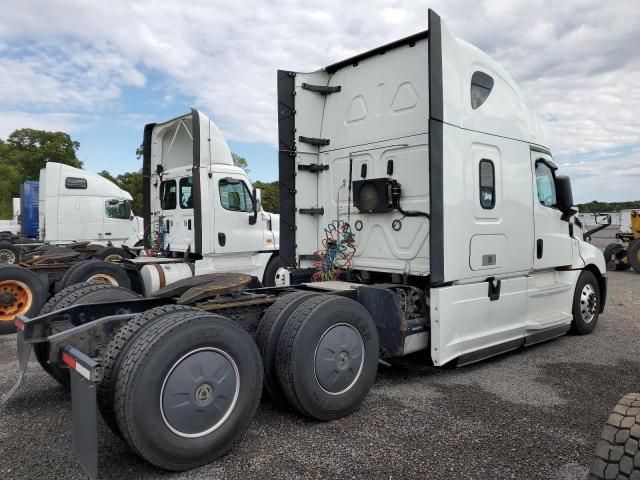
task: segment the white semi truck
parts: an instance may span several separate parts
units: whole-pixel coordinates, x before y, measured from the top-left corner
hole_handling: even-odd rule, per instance
[[[0,264],[15,264],[20,262],[21,255],[43,244],[50,245],[66,245],[76,242],[89,242],[95,245],[119,247],[126,245],[132,247],[142,239],[142,219],[135,216],[131,209],[132,196],[107,179],[95,173],[54,162],[48,162],[44,168],[40,170],[39,181],[27,181],[22,188],[22,198],[18,200],[18,215],[12,221],[14,231],[9,230],[0,235]],[[20,226],[18,218],[22,220]]]
[[[279,288],[242,288],[250,279],[241,275],[215,274],[205,283],[162,289],[146,299],[114,287],[77,285],[51,299],[39,317],[17,319],[20,372],[25,370],[30,349],[35,348],[43,367],[62,382],[71,382],[74,451],[86,472],[94,478],[98,470],[96,412],[145,460],[167,470],[185,470],[207,463],[227,452],[255,415],[263,385],[276,402],[314,420],[328,421],[348,415],[359,407],[375,380],[379,361],[417,352],[437,366],[454,363],[462,365],[565,334],[570,330],[583,335],[593,331],[606,300],[606,274],[603,254],[583,239],[582,229],[575,219],[569,178],[561,176],[536,121],[511,77],[487,55],[453,36],[437,14],[430,10],[428,30],[310,73],[278,71],[279,162],[281,218]],[[197,165],[197,179],[214,178],[217,170]],[[201,139],[208,127],[200,121]],[[203,231],[217,233],[214,224]]]

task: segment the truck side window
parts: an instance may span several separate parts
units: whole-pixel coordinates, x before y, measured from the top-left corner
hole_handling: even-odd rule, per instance
[[[235,181],[231,182],[225,179],[219,180],[219,186],[220,200],[222,207],[228,210],[243,212],[253,212],[253,206],[250,193],[249,193],[248,189],[243,181]]]
[[[493,163],[491,160],[483,159],[479,163],[479,178],[480,204],[483,209],[493,209],[495,206],[495,168]]]
[[[68,189],[87,189],[87,178],[67,177],[65,179],[65,187]]]
[[[537,161],[535,167],[537,192],[540,203],[545,206],[554,208],[557,207],[556,192],[555,187],[554,174],[552,168],[543,161]]]
[[[131,205],[129,201],[125,200],[110,200],[106,202],[105,201],[106,213],[107,218],[124,219],[131,219]]]
[[[473,73],[471,80],[471,88],[470,93],[472,109],[477,109],[484,103],[490,94],[494,85],[494,81],[492,77],[485,73],[480,71],[477,71]]]
[[[192,177],[185,177],[180,179],[179,183],[180,193],[180,207],[183,209],[189,209],[193,208],[192,187]]]
[[[172,210],[176,208],[177,200],[177,195],[176,180],[168,180],[162,182],[160,186],[160,192],[161,210]]]

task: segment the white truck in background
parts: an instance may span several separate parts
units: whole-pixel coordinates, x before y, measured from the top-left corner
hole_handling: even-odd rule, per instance
[[[9,220],[0,220],[0,242],[4,236],[12,236],[20,233],[20,198],[15,196],[12,200],[12,218]]]
[[[276,272],[281,266],[279,255],[279,215],[263,211],[260,199],[260,190],[253,188],[246,171],[234,165],[229,147],[221,131],[207,116],[195,109],[191,112],[163,123],[150,124],[145,127],[143,146],[144,200],[143,213],[146,231],[151,232],[153,250],[159,254],[160,258],[141,257],[130,261],[140,266],[145,284],[144,292],[149,294],[167,283],[191,276],[220,272],[239,272],[256,277],[266,286],[274,285]],[[165,261],[177,258],[186,260],[181,266]],[[145,268],[144,263],[154,263]]]
[[[109,180],[95,173],[58,163],[50,162],[40,171],[39,190],[39,240],[51,244],[63,244],[71,242],[87,241],[103,245],[111,244],[118,246],[124,244],[132,247],[142,239],[143,228],[141,218],[135,216],[131,208],[132,197],[128,192],[120,188]]]

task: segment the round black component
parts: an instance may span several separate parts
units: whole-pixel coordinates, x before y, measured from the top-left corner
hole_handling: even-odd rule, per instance
[[[15,265],[5,265],[0,268],[0,334],[14,333],[16,330],[14,322],[16,315],[21,314],[29,317],[33,317],[37,315],[46,299],[47,294],[47,290],[45,285],[36,274],[25,268]]]
[[[128,276],[125,270],[120,266],[107,261],[93,260],[86,260],[78,263],[69,268],[65,273],[59,283],[59,288],[63,289],[76,283],[89,283],[101,285],[107,285],[118,286],[126,288],[131,288],[131,284]]]
[[[0,265],[12,265],[20,263],[21,255],[21,251],[20,247],[10,243],[6,242],[0,242]]]
[[[116,380],[114,408],[118,426],[126,442],[145,460],[161,468],[178,471],[194,468],[209,462],[225,453],[248,427],[258,407],[262,382],[262,365],[256,345],[245,329],[229,319],[216,315],[203,313],[195,317],[188,313],[176,312],[165,316],[142,330],[125,354]],[[216,392],[232,397],[224,400]],[[204,413],[193,415],[199,408]],[[220,406],[222,411],[218,412],[214,405]],[[168,392],[177,395],[172,399]]]
[[[282,391],[277,373],[276,362],[277,351],[280,335],[284,326],[291,315],[300,304],[315,294],[303,292],[297,292],[290,294],[284,295],[268,308],[260,321],[259,325],[256,332],[255,340],[263,360],[264,372],[264,383],[265,389],[273,400],[281,406],[289,405]]]
[[[81,284],[80,286],[75,285],[63,290],[49,300],[40,312],[41,315],[65,308],[73,305],[82,304],[115,302],[140,298],[139,295],[125,288],[108,285],[101,285]],[[45,371],[66,388],[69,388],[69,373],[68,369],[49,363],[49,343],[39,343],[34,345],[34,351],[36,358]]]
[[[590,270],[583,270],[579,276],[574,294],[573,305],[573,313],[572,330],[576,333],[582,335],[591,333],[594,329],[597,323],[601,301],[599,285],[595,276]]]
[[[354,227],[356,230],[357,231],[361,231],[363,227],[363,222],[361,220],[357,220],[354,225]]]
[[[354,300],[343,297],[322,295],[308,299],[298,307],[288,320],[281,334],[277,354],[277,368],[281,386],[289,404],[306,416],[325,421],[343,417],[355,411],[361,404],[375,380],[378,365],[379,341],[375,323],[365,308]]]
[[[640,239],[634,239],[630,244],[627,253],[628,260],[630,265],[636,272],[640,273]]]
[[[276,276],[277,272],[280,268],[284,266],[284,263],[277,254],[274,254],[268,263],[265,269],[262,282],[265,287],[271,287],[275,286],[276,282]]]
[[[402,227],[402,223],[400,219],[394,219],[392,223],[392,229],[395,231],[400,231]]]
[[[379,197],[379,191],[375,184],[367,182],[361,186],[359,194],[359,209],[360,209],[366,212],[370,211],[374,211],[380,203],[381,199]]]

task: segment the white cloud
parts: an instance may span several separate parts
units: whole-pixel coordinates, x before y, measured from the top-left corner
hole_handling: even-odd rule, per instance
[[[0,138],[5,138],[12,132],[17,129],[24,128],[29,128],[52,131],[60,131],[68,133],[74,133],[90,127],[96,120],[96,116],[71,113],[30,113],[18,111],[0,111]]]
[[[55,111],[95,112],[120,101],[123,86],[151,88],[143,71],[162,73],[164,90],[158,93],[158,103],[167,102],[180,95],[195,99],[196,106],[209,113],[231,140],[276,143],[275,69],[280,68],[308,71],[427,28],[427,5],[439,12],[454,34],[477,45],[498,60],[519,82],[532,107],[540,113],[556,155],[589,154],[640,144],[640,132],[636,116],[640,109],[640,58],[635,51],[640,43],[640,5],[638,1],[576,0],[568,3],[551,0],[502,0],[468,1],[372,0],[297,2],[293,0],[267,1],[195,0],[189,3],[127,0],[113,2],[5,0],[0,26],[0,109],[18,110],[23,104]],[[12,51],[11,45],[29,45],[25,51]]]

